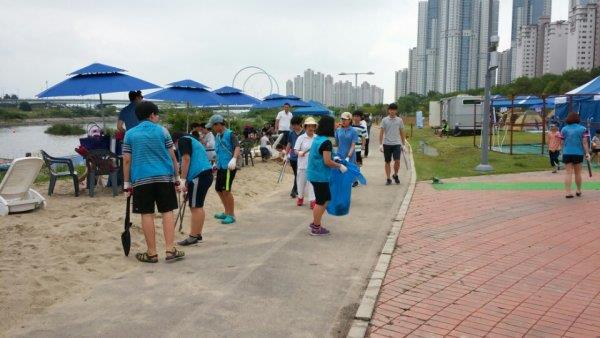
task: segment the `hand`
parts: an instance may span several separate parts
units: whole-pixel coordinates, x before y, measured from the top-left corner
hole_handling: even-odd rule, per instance
[[[124,182],[123,187],[124,191],[126,195],[126,197],[130,197],[132,194],[133,189],[132,188],[130,182]]]
[[[590,162],[591,156],[588,152],[585,156],[585,158],[588,162],[589,160]]]
[[[231,170],[235,170],[236,168],[237,161],[236,158],[232,158],[229,162],[228,165],[228,169]]]
[[[213,164],[212,167],[212,171],[214,172],[218,171],[216,170],[218,169],[216,164]]]
[[[342,159],[338,156],[334,156],[334,159],[333,157],[334,162],[340,162],[341,160]]]
[[[345,160],[346,162],[350,162],[350,157],[346,157]]]
[[[283,156],[284,154],[284,156],[288,154],[287,153],[286,150],[282,150],[281,152]]]
[[[384,148],[383,145],[380,145],[379,147],[379,151],[382,152],[384,152]]]
[[[299,151],[298,154],[298,156],[303,157],[305,156],[306,152],[302,151]]]
[[[342,173],[348,172],[346,171],[348,170],[346,166],[342,164],[340,164],[339,169]]]
[[[187,193],[187,185],[184,181],[184,183],[178,186],[176,186],[177,191],[180,192]]]

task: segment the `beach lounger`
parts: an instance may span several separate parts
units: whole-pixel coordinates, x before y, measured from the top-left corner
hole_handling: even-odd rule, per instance
[[[10,213],[29,211],[41,207],[45,207],[45,199],[36,191],[30,188],[37,177],[41,168],[44,163],[42,159],[34,157],[16,158],[12,163],[3,179],[0,183],[0,216],[5,216]]]

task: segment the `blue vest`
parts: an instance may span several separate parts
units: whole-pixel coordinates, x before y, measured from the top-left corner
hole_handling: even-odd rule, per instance
[[[307,177],[309,181],[314,182],[329,182],[331,173],[331,168],[325,165],[323,155],[319,153],[319,149],[323,143],[328,140],[328,137],[318,135],[314,138],[309,154],[307,172]]]
[[[172,143],[170,136],[164,127],[147,120],[145,120],[137,126],[127,131],[124,142],[131,150],[131,182],[135,183],[139,181],[155,178],[165,178],[174,175],[173,163],[166,145]]]
[[[224,133],[216,136],[215,146],[215,150],[217,158],[217,165],[218,169],[227,169],[229,161],[232,159],[234,150],[232,146],[231,140],[232,136],[232,131],[229,129],[225,129]]]
[[[208,157],[204,147],[199,141],[194,138],[190,136],[182,136],[191,140],[192,148],[192,154],[190,160],[190,165],[188,169],[188,173],[186,179],[187,181],[191,181],[203,171],[210,170],[212,166],[208,159]]]

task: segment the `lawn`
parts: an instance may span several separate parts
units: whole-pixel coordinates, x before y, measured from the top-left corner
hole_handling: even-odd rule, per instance
[[[480,163],[481,150],[473,145],[473,136],[469,136],[442,138],[435,136],[432,129],[426,127],[422,129],[413,128],[410,143],[413,150],[418,180],[428,180],[433,177],[446,178],[455,177],[476,176],[481,174],[473,169]],[[540,155],[511,155],[494,152],[489,152],[489,162],[494,168],[493,174],[499,174],[549,170],[549,163],[548,158]],[[540,143],[540,135],[531,133],[514,131],[513,136],[514,144]],[[421,149],[420,141],[424,141],[428,146],[437,149],[438,156],[426,156]],[[503,146],[508,146],[508,134]],[[479,145],[480,137],[476,136],[476,144]],[[409,129],[406,134],[410,135]]]

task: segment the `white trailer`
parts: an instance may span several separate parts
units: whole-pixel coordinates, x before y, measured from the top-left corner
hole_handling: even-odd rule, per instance
[[[483,103],[483,98],[480,96],[459,95],[454,97],[445,98],[440,101],[441,105],[441,118],[446,120],[450,128],[453,129],[457,127],[463,131],[481,130]]]
[[[429,126],[433,128],[436,128],[441,126],[441,102],[439,101],[430,101],[429,104]]]

